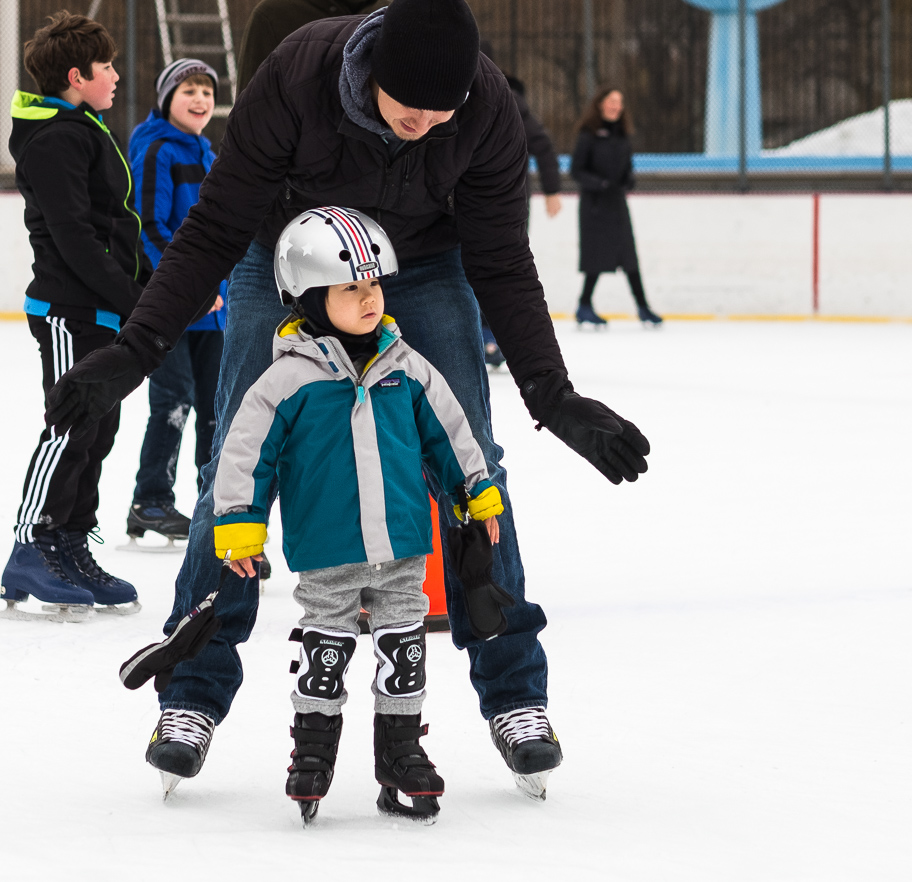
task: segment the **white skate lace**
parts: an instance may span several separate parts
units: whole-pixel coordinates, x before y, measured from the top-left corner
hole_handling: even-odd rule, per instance
[[[543,706],[517,709],[494,717],[492,723],[497,734],[504,740],[515,745],[524,741],[543,738],[550,740],[551,736],[551,729]]]
[[[206,748],[212,736],[215,724],[213,720],[201,713],[183,710],[169,709],[164,711],[159,726],[159,733],[161,740],[180,741],[201,750]]]

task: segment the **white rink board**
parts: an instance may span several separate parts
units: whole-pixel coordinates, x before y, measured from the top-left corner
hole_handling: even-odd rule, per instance
[[[629,200],[644,282],[651,303],[658,313],[692,315],[812,315],[812,258],[813,198],[808,194],[785,195],[681,194],[633,194]],[[820,314],[824,316],[912,317],[912,299],[907,294],[912,272],[912,250],[908,243],[912,222],[912,194],[826,195],[820,196]],[[530,236],[551,311],[555,314],[572,314],[583,281],[578,266],[577,194],[563,195],[563,211],[555,220],[546,217],[542,196],[533,197]],[[23,203],[18,193],[0,192],[0,267],[5,283],[0,289],[0,313],[20,313],[25,288],[30,280],[32,257],[22,219]],[[595,294],[595,306],[601,313],[633,313],[633,303],[623,275],[603,275]]]
[[[811,315],[813,311],[813,199],[811,195],[633,194],[628,198],[643,278],[651,306],[660,313],[696,315]],[[912,228],[912,194],[858,195],[820,195],[819,288],[821,316],[912,317],[912,299],[908,295],[912,266],[909,232]],[[563,210],[556,219],[546,218],[542,197],[533,198],[530,237],[552,314],[572,314],[583,281],[578,269],[578,199],[573,193],[563,197]],[[602,276],[595,293],[595,307],[602,313],[633,313],[633,302],[623,274]]]

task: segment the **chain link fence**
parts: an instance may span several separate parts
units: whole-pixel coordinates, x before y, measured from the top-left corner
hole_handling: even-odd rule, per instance
[[[597,88],[610,85],[623,91],[635,126],[635,163],[640,189],[912,189],[912,0],[506,0],[469,0],[497,64],[524,82],[530,106],[550,132],[566,173],[580,115]],[[224,49],[229,41],[236,52],[253,0],[64,0],[70,11],[90,13],[110,30],[120,50],[116,66],[122,78],[114,106],[104,118],[123,141],[154,104],[153,80],[165,63],[165,41],[171,41],[174,55],[203,55],[224,77],[219,103],[228,109],[231,60]],[[21,46],[50,14],[61,8],[61,0],[0,0],[0,94],[6,108],[15,88],[35,89],[21,65]],[[11,161],[6,150],[10,119],[4,110],[0,132],[0,168],[5,186],[11,185]],[[162,17],[175,14],[199,16],[178,34]],[[224,115],[213,120],[206,132],[217,148],[225,126]],[[214,19],[223,7],[229,39]],[[178,52],[179,42],[200,50]]]

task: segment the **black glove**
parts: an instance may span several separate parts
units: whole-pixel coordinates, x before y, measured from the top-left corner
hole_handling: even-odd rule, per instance
[[[493,581],[491,574],[493,559],[491,543],[482,521],[471,520],[465,525],[448,528],[448,540],[449,556],[458,576],[464,587],[464,600],[473,634],[480,639],[489,640],[506,631],[507,623],[502,609],[515,606],[515,600],[500,586]]]
[[[555,370],[533,376],[521,383],[521,393],[531,415],[538,421],[537,430],[545,427],[571,448],[587,460],[613,484],[619,484],[624,480],[632,482],[648,469],[645,457],[650,451],[649,442],[634,424],[624,419],[600,402],[577,395],[565,373]]]
[[[47,394],[46,424],[54,426],[60,436],[71,430],[76,436],[89,429],[119,402],[140,385],[145,377],[161,363],[169,348],[161,337],[155,337],[149,348],[140,335],[133,334],[128,341],[122,333],[112,343],[87,355],[66,372]],[[143,343],[138,348],[134,342]]]
[[[210,596],[180,620],[172,634],[162,642],[149,645],[134,654],[120,667],[120,679],[128,689],[137,689],[154,676],[154,687],[157,692],[162,692],[170,682],[177,663],[195,658],[198,654],[221,627],[221,620],[215,616],[213,606],[214,594]]]

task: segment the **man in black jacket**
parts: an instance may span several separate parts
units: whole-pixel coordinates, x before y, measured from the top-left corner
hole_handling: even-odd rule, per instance
[[[209,475],[214,474],[223,437],[247,388],[270,363],[273,328],[285,317],[273,280],[273,248],[283,227],[305,209],[331,204],[353,207],[374,216],[391,236],[399,258],[399,274],[385,285],[387,308],[411,345],[443,373],[463,407],[505,505],[492,576],[514,599],[505,633],[491,642],[473,638],[458,581],[448,572],[452,639],[470,654],[470,676],[495,742],[514,773],[535,778],[559,764],[562,754],[544,712],[547,701],[547,663],[537,635],[547,622],[540,607],[525,600],[523,575],[499,447],[493,442],[478,307],[484,310],[532,416],[588,460],[612,482],[632,481],[645,470],[649,444],[636,427],[598,402],[578,396],[569,382],[528,245],[525,194],[526,148],[523,127],[509,86],[492,62],[479,57],[477,27],[465,0],[398,0],[366,17],[323,19],[292,34],[262,64],[232,110],[219,157],[201,189],[200,199],[167,249],[141,301],[115,345],[60,381],[47,414],[52,423],[82,429],[133,389],[156,366],[219,279],[240,259],[230,278],[228,323],[219,394],[220,412]],[[242,680],[236,645],[249,637],[256,614],[257,590],[233,575],[226,580],[217,600],[223,628],[192,662],[181,663],[160,699],[165,713],[205,716],[201,725],[178,723],[167,728],[173,750],[157,750],[156,767],[188,776],[199,771],[215,723],[222,721]],[[166,633],[216,586],[219,564],[213,550],[211,478],[195,511],[187,556],[177,581],[175,605]],[[442,534],[455,523],[449,499],[434,485],[430,489],[440,502]],[[175,756],[171,769],[162,755]]]
[[[101,112],[112,106],[118,76],[113,67],[115,44],[103,26],[83,16],[59,11],[25,46],[24,63],[42,94],[15,93],[10,151],[16,162],[16,184],[25,201],[25,221],[34,255],[34,278],[26,291],[25,306],[30,331],[39,344],[45,393],[72,364],[111,342],[135,305],[152,270],[140,243],[140,219],[133,209],[133,183],[129,165],[115,139],[102,120]],[[45,427],[29,466],[15,529],[15,546],[2,576],[3,598],[14,604],[30,596],[69,608],[132,603],[138,597],[133,586],[102,571],[89,551],[86,537],[97,528],[98,485],[103,461],[111,450],[119,422],[119,406],[114,406],[87,432],[71,435]]]

